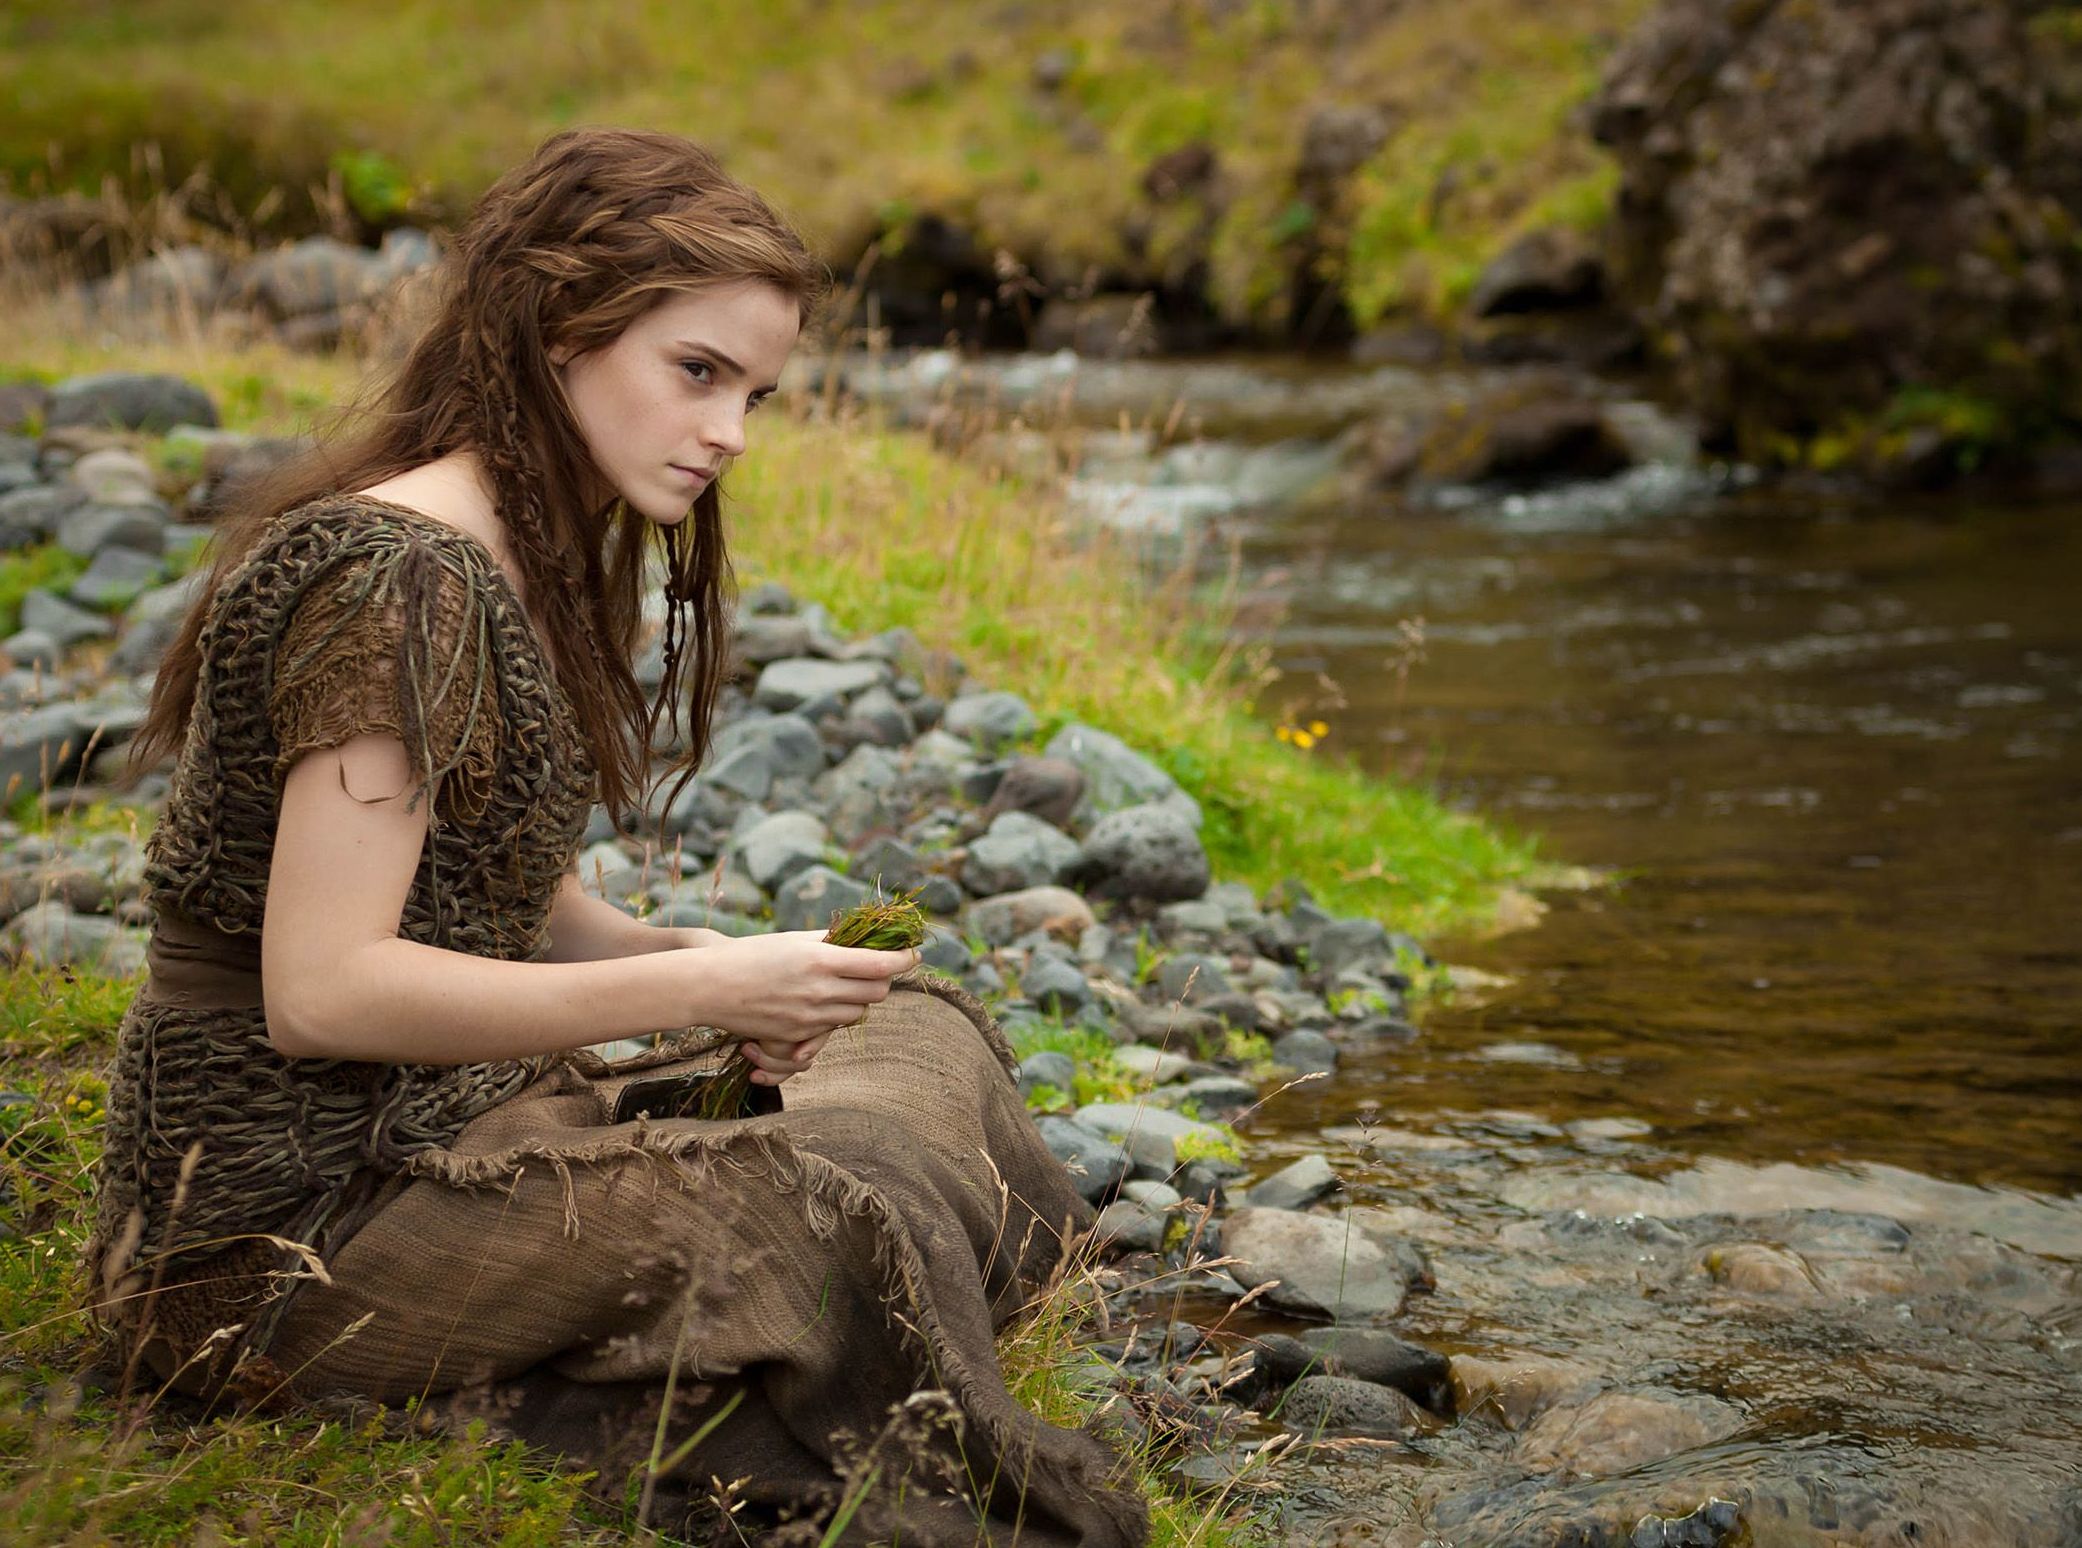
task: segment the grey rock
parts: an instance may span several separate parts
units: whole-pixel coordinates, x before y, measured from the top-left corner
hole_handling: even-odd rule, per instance
[[[211,249],[191,244],[165,250],[115,272],[95,287],[94,297],[101,307],[151,317],[172,315],[205,316],[215,307],[228,268],[224,259]]]
[[[1275,1063],[1301,1073],[1328,1073],[1337,1067],[1339,1056],[1337,1046],[1323,1033],[1310,1030],[1299,1030],[1287,1034],[1274,1042],[1272,1056]]]
[[[1006,893],[970,904],[965,918],[969,928],[977,937],[994,946],[1003,945],[1038,928],[1078,938],[1095,923],[1090,907],[1075,891],[1057,886],[1042,886]]]
[[[1216,1126],[1185,1118],[1151,1102],[1091,1103],[1076,1112],[1078,1123],[1124,1145],[1137,1166],[1167,1177],[1178,1169],[1177,1142],[1189,1138],[1201,1145],[1226,1146],[1232,1142]]]
[[[1044,756],[1066,760],[1079,768],[1086,782],[1086,798],[1093,815],[1101,816],[1127,807],[1168,802],[1187,815],[1192,828],[1200,827],[1200,811],[1171,776],[1111,734],[1079,723],[1070,723],[1047,743]]]
[[[1067,1094],[1073,1090],[1077,1064],[1069,1055],[1053,1050],[1041,1050],[1027,1056],[1019,1064],[1019,1082],[1023,1093],[1039,1086],[1046,1086]]]
[[[990,896],[1054,883],[1079,862],[1081,852],[1075,840],[1050,825],[1023,812],[1005,812],[995,819],[988,830],[971,843],[960,874],[963,885],[978,896]]]
[[[729,792],[751,802],[764,802],[771,791],[775,777],[775,769],[765,749],[741,741],[737,746],[709,759],[698,777],[711,787]]]
[[[1255,1032],[1261,1028],[1263,1016],[1255,1000],[1250,994],[1239,991],[1197,994],[1194,1003],[1196,1007],[1225,1026],[1244,1032]]]
[[[95,553],[87,569],[69,589],[67,598],[84,606],[107,609],[128,607],[147,591],[158,585],[164,578],[164,562],[155,554],[120,546],[106,546]]]
[[[753,588],[743,597],[743,611],[748,615],[785,615],[795,613],[797,605],[792,594],[784,584],[774,581],[764,581]]]
[[[45,420],[47,429],[114,426],[118,428],[164,432],[184,423],[214,428],[219,422],[214,404],[201,388],[178,377],[163,374],[112,372],[73,377],[51,389]]]
[[[1002,994],[1005,988],[1003,977],[989,960],[978,960],[972,964],[963,977],[963,984],[980,999]]]
[[[1468,299],[1469,314],[1480,318],[1519,313],[1555,311],[1595,304],[1603,295],[1605,274],[1602,259],[1590,240],[1581,233],[1565,228],[1547,228],[1533,231],[1510,246],[1484,269]]]
[[[1154,1252],[1161,1251],[1169,1221],[1165,1214],[1133,1199],[1121,1198],[1109,1204],[1101,1211],[1093,1230],[1094,1241],[1101,1249]]]
[[[81,490],[92,504],[117,506],[140,505],[163,510],[150,464],[135,453],[120,447],[105,447],[83,454],[67,472],[67,480]]]
[[[753,696],[758,706],[785,712],[827,697],[841,698],[887,682],[891,674],[885,664],[872,661],[837,662],[808,658],[795,658],[773,661],[761,671]]]
[[[114,625],[106,616],[78,606],[43,588],[28,591],[22,600],[21,614],[23,626],[49,634],[64,648],[86,639],[107,637],[114,633]]]
[[[960,911],[966,897],[957,884],[944,875],[927,875],[918,889],[917,902],[928,913],[939,916],[951,916]]]
[[[156,668],[208,578],[205,571],[197,570],[170,584],[153,588],[139,595],[127,610],[121,639],[111,659],[111,669],[131,677]]]
[[[856,850],[849,873],[872,885],[878,884],[889,893],[910,891],[923,883],[926,874],[922,858],[914,848],[893,837],[880,836]]]
[[[167,513],[154,506],[81,506],[58,519],[58,546],[86,560],[107,547],[125,547],[159,558],[167,541]]]
[[[27,533],[36,541],[52,539],[60,522],[67,513],[88,503],[84,492],[70,486],[38,484],[13,490],[0,496],[0,526]]]
[[[126,927],[110,919],[72,912],[64,903],[53,899],[30,907],[0,928],[0,952],[24,962],[47,967],[74,967],[114,975],[138,973],[144,966],[147,932]]]
[[[1228,912],[1215,902],[1202,898],[1166,904],[1157,911],[1155,922],[1158,933],[1166,940],[1175,940],[1190,936],[1212,937],[1222,935],[1230,928]]]
[[[1329,920],[1307,937],[1311,966],[1331,976],[1350,968],[1370,969],[1388,963],[1392,957],[1387,930],[1379,921],[1367,918],[1340,918]]]
[[[923,965],[957,978],[966,971],[974,959],[973,954],[959,935],[943,926],[928,925],[925,943],[920,947]]]
[[[1244,1201],[1251,1207],[1299,1210],[1337,1191],[1342,1184],[1325,1159],[1317,1155],[1310,1155],[1294,1162],[1253,1185],[1244,1194]]]
[[[1067,1017],[1073,1017],[1093,1000],[1092,990],[1084,975],[1069,963],[1054,958],[1043,958],[1033,963],[1021,977],[1021,991],[1041,1009]]]
[[[778,927],[785,930],[827,930],[835,915],[868,900],[872,895],[869,888],[819,863],[797,872],[780,885],[775,897],[774,916]]]
[[[1206,889],[1210,874],[1209,861],[1195,828],[1174,806],[1145,804],[1112,812],[1098,821],[1085,838],[1083,857],[1072,877],[1095,897],[1165,902],[1196,898]]]
[[[791,615],[751,613],[740,617],[736,630],[737,653],[749,664],[762,667],[775,661],[806,656],[809,647],[810,629],[807,620]]]
[[[1341,1375],[1398,1389],[1435,1413],[1451,1415],[1454,1402],[1450,1362],[1445,1356],[1380,1329],[1333,1327],[1306,1329],[1300,1336],[1301,1345],[1322,1360],[1324,1374]]]
[[[1021,810],[1063,829],[1069,826],[1084,792],[1084,777],[1075,765],[1059,758],[1019,758],[1006,768],[989,795],[984,817],[986,823],[1007,810]]]
[[[1430,1418],[1412,1399],[1396,1389],[1345,1377],[1326,1375],[1304,1376],[1288,1389],[1276,1415],[1289,1429],[1310,1434],[1326,1432],[1359,1433],[1401,1438],[1424,1433],[1433,1427]]]
[[[1112,1054],[1115,1064],[1126,1073],[1151,1086],[1158,1086],[1186,1079],[1193,1075],[1207,1073],[1207,1068],[1184,1056],[1157,1046],[1132,1041],[1115,1047]]]
[[[233,276],[229,288],[241,301],[256,302],[278,321],[339,312],[367,302],[379,291],[385,278],[383,265],[375,252],[325,236],[314,236],[248,260]]]
[[[991,754],[1031,736],[1038,727],[1038,719],[1024,700],[1013,693],[995,691],[962,695],[949,701],[943,712],[941,726],[949,733],[966,738]]]
[[[60,703],[0,718],[0,804],[12,803],[24,790],[39,790],[56,786],[70,774],[84,755],[91,729],[82,725],[78,708]]]
[[[861,693],[850,705],[849,715],[860,739],[882,747],[901,747],[912,739],[917,729],[909,712],[888,688],[876,685]]]
[[[767,764],[774,778],[812,779],[824,771],[829,759],[815,728],[807,719],[795,714],[783,713],[766,716],[753,716],[733,721],[716,734],[714,745],[716,754],[744,748],[755,750]]]
[[[55,672],[62,662],[63,651],[56,639],[46,631],[38,629],[21,629],[0,644],[0,652],[17,668],[46,673]]]
[[[1229,1271],[1249,1288],[1269,1286],[1264,1295],[1274,1305],[1340,1320],[1370,1321],[1395,1316],[1401,1309],[1408,1293],[1403,1271],[1396,1259],[1352,1219],[1246,1206],[1232,1213],[1222,1227],[1222,1251],[1237,1260]]]
[[[1180,953],[1167,958],[1158,970],[1158,984],[1164,999],[1167,1003],[1198,1006],[1201,1001],[1227,994],[1231,991],[1225,960],[1211,955],[1191,953]]]
[[[920,735],[910,748],[910,760],[913,765],[929,765],[958,774],[974,766],[973,748],[964,740],[935,728]]]
[[[1161,1181],[1132,1179],[1122,1184],[1121,1195],[1155,1210],[1169,1210],[1183,1203],[1183,1195],[1175,1188]],[[1191,1325],[1178,1325],[1183,1330]],[[1196,1337],[1198,1330],[1192,1330]]]
[[[1212,1075],[1198,1077],[1169,1088],[1180,1102],[1190,1102],[1204,1115],[1229,1118],[1250,1108],[1260,1100],[1261,1092],[1250,1082],[1232,1075]]]
[[[824,824],[811,813],[787,810],[762,819],[731,846],[742,859],[747,873],[758,886],[772,894],[789,878],[821,861],[830,838]]]
[[[1052,1154],[1065,1164],[1080,1195],[1092,1202],[1116,1190],[1128,1176],[1132,1159],[1120,1144],[1074,1120],[1055,1115],[1042,1115],[1036,1119],[1036,1127]]]

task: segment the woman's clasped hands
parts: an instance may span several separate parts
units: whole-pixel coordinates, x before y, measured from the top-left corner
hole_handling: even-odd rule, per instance
[[[773,1086],[807,1069],[835,1030],[862,1022],[871,1007],[887,997],[893,979],[919,965],[917,950],[886,951],[831,945],[816,931],[793,931],[722,940],[686,954],[689,967],[701,975],[700,1012],[688,1020],[743,1036],[742,1052],[754,1067],[753,1082]]]

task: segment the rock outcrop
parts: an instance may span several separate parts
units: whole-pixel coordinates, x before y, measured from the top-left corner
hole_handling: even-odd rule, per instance
[[[1727,446],[1757,460],[1911,466],[1942,476],[2016,440],[2082,416],[2082,116],[2082,33],[2071,10],[2016,0],[1670,0],[1614,57],[1592,114],[1593,134],[1617,155],[1623,172],[1612,258],[1615,283],[1639,309],[1686,395]]]

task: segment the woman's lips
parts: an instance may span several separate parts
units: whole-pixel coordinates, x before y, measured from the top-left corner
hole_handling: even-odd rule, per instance
[[[716,471],[690,468],[683,465],[669,464],[672,468],[690,481],[699,484],[705,484],[713,480]]]

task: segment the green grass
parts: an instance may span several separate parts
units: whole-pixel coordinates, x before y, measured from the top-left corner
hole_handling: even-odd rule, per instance
[[[0,94],[0,170],[25,189],[55,181],[93,190],[112,177],[138,197],[203,170],[237,212],[270,206],[306,228],[334,219],[452,219],[547,132],[576,123],[624,123],[686,132],[720,149],[734,169],[794,214],[824,252],[845,265],[877,235],[899,240],[914,214],[935,212],[975,232],[982,254],[1005,248],[1060,284],[1094,269],[1173,283],[1204,262],[1212,299],[1232,321],[1278,325],[1296,237],[1314,221],[1296,205],[1291,177],[1309,116],[1320,104],[1376,104],[1393,132],[1359,177],[1328,254],[1356,311],[1371,317],[1390,304],[1445,299],[1567,185],[1579,210],[1601,158],[1570,113],[1595,84],[1597,65],[1648,0],[1411,0],[1376,17],[1286,3],[1136,8],[1079,0],[1013,10],[901,0],[837,7],[801,0],[735,8],[710,0],[641,0],[601,14],[539,0],[502,7],[402,0],[345,9],[316,0],[169,0],[120,8],[19,0],[0,19],[10,90]],[[1152,204],[1140,184],[1153,157],[1203,141],[1222,159],[1221,195]],[[1033,63],[1052,49],[1067,49],[1072,68],[1054,94],[1033,85]]]
[[[87,562],[52,544],[42,544],[0,555],[0,636],[10,635],[20,628],[20,613],[22,602],[30,591],[42,588],[62,593],[87,570]]]

